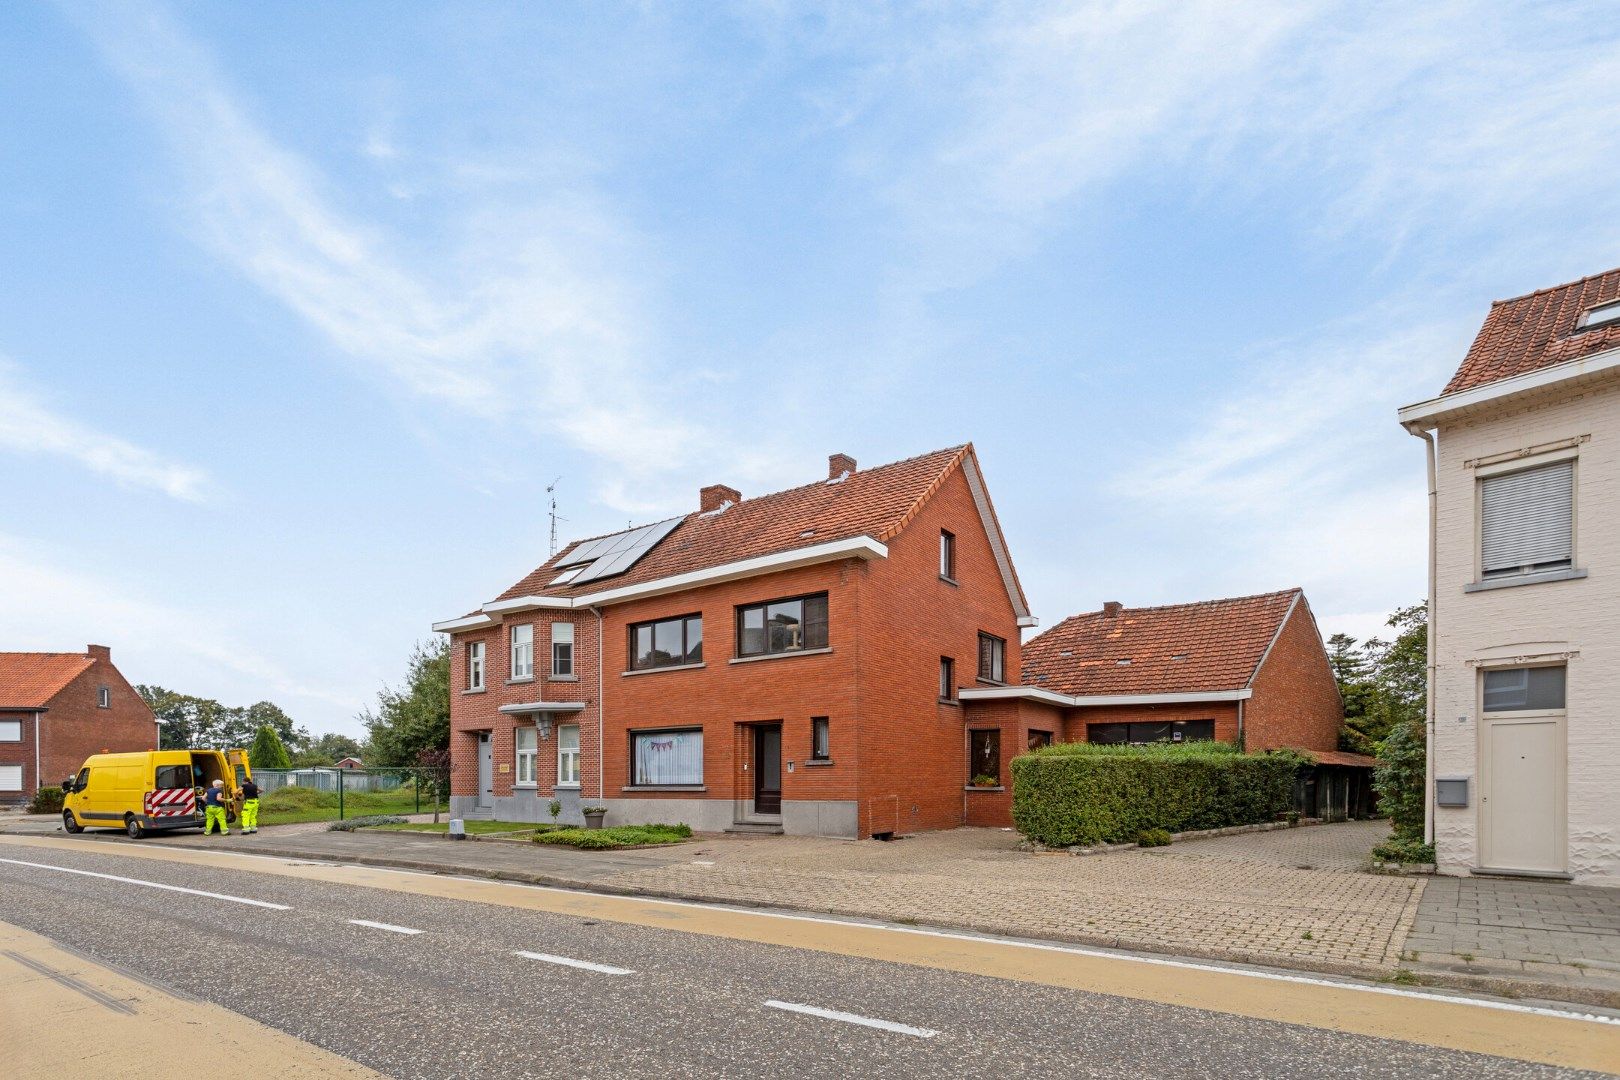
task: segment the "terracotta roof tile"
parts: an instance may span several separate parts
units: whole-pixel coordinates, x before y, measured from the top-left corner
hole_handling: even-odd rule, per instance
[[[91,656],[80,654],[15,652],[0,654],[0,708],[45,708],[57,693],[92,664]]]
[[[1318,764],[1370,768],[1376,767],[1377,762],[1376,757],[1345,751],[1332,751],[1289,747],[1302,755],[1314,759]]]
[[[1620,268],[1512,299],[1495,302],[1463,361],[1442,393],[1449,394],[1559,364],[1620,346],[1620,322],[1585,330],[1575,327],[1580,315],[1591,306],[1620,298]]]
[[[1179,693],[1244,689],[1300,592],[1298,588],[1266,594],[1160,607],[1124,608],[1111,615],[1098,611],[1072,616],[1022,645],[1022,684],[1071,695]]]
[[[867,535],[884,542],[896,535],[944,480],[972,451],[970,443],[882,466],[857,470],[836,484],[824,480],[789,490],[742,500],[716,514],[691,513],[626,573],[573,586],[549,584],[560,572],[556,568],[572,549],[592,538],[578,539],[497,597],[497,601],[532,595],[568,597],[650,581],[746,559]]]

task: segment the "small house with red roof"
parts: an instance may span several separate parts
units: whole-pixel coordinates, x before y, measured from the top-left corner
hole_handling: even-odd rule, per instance
[[[98,753],[152,750],[158,747],[158,724],[152,711],[111,661],[109,647],[91,644],[84,653],[0,652],[0,803],[27,801],[39,787],[56,784],[75,773],[88,756]]]

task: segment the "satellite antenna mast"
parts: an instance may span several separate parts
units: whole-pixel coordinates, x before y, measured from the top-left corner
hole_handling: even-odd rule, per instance
[[[549,520],[550,524],[549,537],[549,555],[556,556],[558,549],[558,524],[557,503],[555,495],[555,490],[562,477],[558,477],[545,489],[549,499]]]

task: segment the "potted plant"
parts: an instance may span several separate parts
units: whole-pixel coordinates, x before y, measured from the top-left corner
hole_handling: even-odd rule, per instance
[[[993,776],[986,774],[980,774],[973,777],[971,782],[972,786],[982,788],[991,788],[999,786],[997,779]]]
[[[587,829],[599,829],[603,827],[603,820],[608,811],[606,806],[589,806],[582,809]]]

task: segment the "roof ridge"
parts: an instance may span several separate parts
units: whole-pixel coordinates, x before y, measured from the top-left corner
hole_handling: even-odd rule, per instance
[[[954,448],[955,451],[931,483],[901,516],[874,538],[880,542],[885,543],[902,531],[936,493],[949,475],[965,458],[973,449],[970,441],[957,447],[934,452],[936,454],[943,454]],[[934,455],[921,455],[925,457]]]
[[[1620,272],[1620,266],[1605,271],[1588,275],[1557,285],[1545,287],[1512,297],[1491,301],[1492,308],[1498,306],[1532,298],[1543,294],[1564,291],[1593,280],[1603,278]]]
[[[1193,608],[1302,593],[1303,588],[1297,586],[1278,590],[1221,598],[1137,607],[1122,607],[1121,613]],[[1099,610],[1082,612],[1066,617],[1062,622],[1104,614]]]
[[[0,651],[0,657],[60,657],[87,660],[91,659],[90,654],[86,652],[48,652],[26,651]]]

